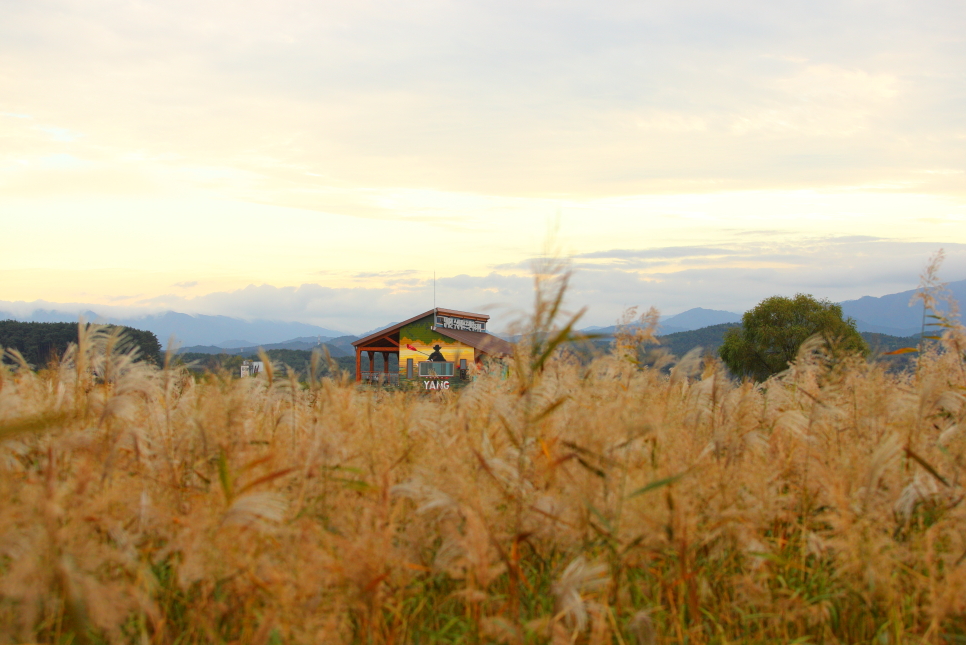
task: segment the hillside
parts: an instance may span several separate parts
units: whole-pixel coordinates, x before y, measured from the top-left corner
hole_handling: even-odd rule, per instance
[[[725,323],[691,331],[679,332],[658,337],[661,342],[661,347],[666,348],[673,356],[681,357],[695,347],[701,347],[706,350],[716,352],[723,342],[724,336],[729,329],[740,327],[738,323]],[[892,361],[897,361],[899,357],[882,357],[885,353],[905,347],[914,347],[919,341],[918,336],[897,336],[872,332],[859,332],[870,347],[872,357],[881,358]]]
[[[708,351],[716,351],[723,342],[725,333],[730,329],[741,326],[737,323],[723,323],[694,330],[678,332],[660,336],[661,346],[666,349],[672,354],[679,357],[696,347],[701,347]]]
[[[659,329],[663,335],[670,335],[676,333],[696,330],[728,323],[738,323],[741,319],[741,315],[731,312],[719,310],[714,310],[697,307],[675,315],[661,318]],[[583,329],[583,331],[605,336],[610,336],[616,333],[619,327],[615,325],[604,327],[596,326]]]
[[[59,358],[66,350],[69,344],[78,342],[78,324],[67,322],[22,322],[11,320],[2,320],[0,324],[0,348],[18,350],[27,362],[35,367],[43,367],[53,358]],[[123,327],[127,339],[122,349],[135,345],[141,349],[141,359],[160,364],[160,345],[156,336],[152,332],[128,327]]]
[[[877,297],[866,296],[855,300],[841,302],[844,315],[856,319],[858,331],[875,332],[901,337],[919,333],[921,329],[923,310],[920,301],[910,307],[910,301],[917,290],[908,290],[903,292]],[[947,288],[952,298],[961,303],[966,303],[966,279],[947,283]]]
[[[314,349],[327,348],[332,357],[354,356],[354,350],[351,344],[358,337],[352,336],[341,336],[336,338],[321,337],[321,345],[318,338],[308,337],[297,338],[278,343],[264,344],[251,344],[244,346],[223,347],[218,345],[198,345],[180,348],[177,353],[182,354],[190,353],[211,354],[246,355],[257,352],[259,347],[266,350],[301,350],[310,352]]]
[[[178,354],[176,361],[178,365],[184,365],[196,372],[206,371],[210,372],[227,371],[236,377],[239,373],[239,368],[244,360],[260,360],[257,353],[250,352],[246,354],[232,354],[198,353],[191,352]],[[292,369],[300,381],[307,381],[311,363],[312,352],[306,350],[273,349],[265,351],[269,358],[279,370],[279,375],[287,375],[287,367]],[[353,356],[332,356],[334,361],[340,371],[354,373],[355,365]],[[329,365],[320,356],[318,376],[330,376],[331,372]],[[377,367],[381,369],[381,361],[377,361]]]
[[[76,324],[79,314],[86,320],[106,324],[112,324],[150,331],[166,346],[170,338],[174,337],[183,345],[217,345],[234,342],[226,339],[251,339],[255,344],[278,343],[298,337],[317,339],[318,337],[333,338],[344,336],[344,332],[306,323],[258,319],[248,320],[221,315],[186,314],[172,311],[142,316],[103,314],[89,308],[85,310],[63,311],[48,309],[37,309],[26,316],[17,316],[6,312],[14,310],[13,303],[0,302],[0,318],[16,319],[25,322],[64,322]],[[95,304],[84,306],[94,308]]]

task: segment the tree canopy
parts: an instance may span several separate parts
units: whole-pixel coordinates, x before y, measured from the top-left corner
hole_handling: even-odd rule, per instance
[[[719,351],[720,356],[731,372],[738,376],[748,376],[760,381],[787,368],[788,364],[794,360],[803,341],[818,333],[835,355],[857,353],[868,354],[868,346],[856,329],[854,319],[843,319],[841,306],[825,299],[819,300],[808,294],[799,294],[792,298],[776,296],[765,299],[754,308],[743,315],[741,327],[729,330]]]
[[[3,319],[0,323],[0,348],[18,349],[28,363],[38,368],[46,365],[52,359],[58,359],[66,350],[69,344],[78,342],[78,324],[63,322],[23,322]],[[154,333],[123,326],[126,343],[122,348],[132,345],[140,348],[139,360],[145,360],[159,364],[161,360],[160,345]]]

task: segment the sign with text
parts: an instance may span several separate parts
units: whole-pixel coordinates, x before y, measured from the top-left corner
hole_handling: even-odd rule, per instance
[[[485,332],[485,322],[471,319],[440,315],[436,315],[436,326],[449,329],[478,332]]]

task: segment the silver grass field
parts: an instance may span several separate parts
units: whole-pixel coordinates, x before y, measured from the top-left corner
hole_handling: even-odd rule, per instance
[[[611,352],[581,361],[568,349],[573,321],[558,311],[567,276],[538,278],[536,305],[506,377],[503,364],[492,364],[463,390],[420,393],[364,388],[342,378],[279,379],[270,366],[255,379],[215,373],[197,377],[169,360],[159,369],[118,350],[119,337],[81,325],[79,342],[58,362],[33,372],[11,352],[0,375],[0,643],[372,643],[966,643],[966,369],[963,328],[952,324],[916,358],[914,369],[899,374],[859,357],[833,361],[818,342],[807,342],[789,370],[762,383],[738,382],[712,357],[693,352],[666,370],[642,367],[638,359],[653,327],[620,336]]]

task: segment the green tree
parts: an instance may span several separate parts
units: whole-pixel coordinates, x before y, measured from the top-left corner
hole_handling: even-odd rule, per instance
[[[37,368],[47,365],[50,360],[59,360],[70,343],[78,343],[78,324],[63,322],[22,322],[11,320],[2,320],[0,324],[0,348],[17,349],[28,363]],[[160,365],[161,361],[160,345],[154,333],[123,326],[124,338],[119,349],[124,351],[135,345],[140,348],[139,360],[144,360]],[[0,351],[0,361],[4,352]],[[113,329],[113,324],[106,327]]]
[[[743,315],[741,327],[729,330],[719,351],[720,356],[731,372],[738,376],[749,376],[760,381],[785,369],[796,356],[801,345],[809,337],[819,333],[835,356],[857,353],[868,354],[868,346],[856,329],[854,319],[843,319],[841,307],[825,299],[819,301],[810,295],[799,294],[792,298],[776,296],[765,299],[754,308]]]

